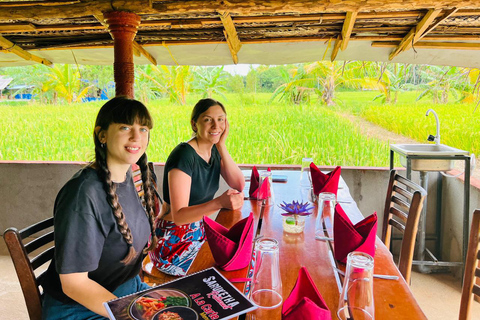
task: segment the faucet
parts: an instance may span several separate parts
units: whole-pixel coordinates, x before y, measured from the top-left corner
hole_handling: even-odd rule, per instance
[[[429,141],[434,141],[436,145],[439,145],[440,143],[440,126],[438,117],[436,113],[433,109],[428,109],[426,113],[426,116],[428,116],[430,112],[431,114],[432,112],[435,117],[436,123],[436,136],[429,135],[428,140]]]

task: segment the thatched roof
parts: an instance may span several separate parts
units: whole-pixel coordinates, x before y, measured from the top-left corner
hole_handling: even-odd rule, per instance
[[[480,1],[412,0],[327,0],[323,1],[289,0],[284,1],[272,0],[232,0],[204,1],[196,0],[168,1],[134,0],[130,1],[106,0],[11,1],[7,0],[0,3],[0,66],[10,66],[45,63],[113,64],[113,42],[103,18],[103,13],[114,10],[134,12],[142,18],[135,40],[135,64],[221,65],[239,63],[280,64],[313,61],[325,59],[386,61],[412,63],[480,67]]]

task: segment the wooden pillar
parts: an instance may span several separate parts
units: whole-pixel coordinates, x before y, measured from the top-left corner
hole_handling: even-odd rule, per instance
[[[133,43],[140,21],[140,17],[134,13],[119,11],[112,11],[104,14],[105,21],[108,25],[109,31],[114,41],[114,77],[116,88],[116,96],[122,95],[130,98],[134,98],[134,74],[133,51]]]

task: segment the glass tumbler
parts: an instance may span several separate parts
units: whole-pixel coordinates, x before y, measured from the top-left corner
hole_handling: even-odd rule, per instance
[[[258,204],[263,206],[267,205],[267,206],[275,204],[274,203],[274,197],[273,188],[272,173],[271,171],[263,170],[259,172],[259,185],[258,192],[257,196]]]
[[[253,302],[261,308],[268,309],[272,309],[280,306],[283,300],[282,295],[282,286],[279,262],[279,249],[277,240],[270,238],[261,238],[255,242],[256,260],[252,283],[252,291],[251,298]]]
[[[318,197],[318,212],[316,221],[315,232],[315,236],[318,238],[328,237],[333,238],[333,222],[335,210],[336,201],[336,197],[334,193],[328,192],[321,192]]]
[[[306,158],[302,158],[302,162],[300,180],[300,186],[302,197],[302,201],[307,201],[314,202],[313,192],[311,178],[310,165],[312,161],[313,163],[313,159],[309,157],[304,157]]]
[[[342,292],[340,296],[339,305],[337,313],[338,319],[343,320],[351,319],[360,320],[373,320],[375,311],[373,297],[373,270],[374,262],[373,257],[365,253],[353,251],[347,257],[347,263],[344,282]]]

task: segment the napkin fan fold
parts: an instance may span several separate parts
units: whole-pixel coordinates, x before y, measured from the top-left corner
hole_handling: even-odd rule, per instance
[[[250,263],[253,246],[254,228],[254,222],[253,213],[250,213],[249,217],[242,219],[229,229],[228,229],[206,216],[203,218],[206,237],[214,259],[219,267],[224,270],[229,271],[241,269],[247,266]]]
[[[323,192],[329,192],[333,193],[337,196],[338,187],[341,171],[341,167],[337,166],[334,170],[329,173],[325,174],[320,171],[316,165],[312,162],[310,166],[311,175],[314,194],[317,195]]]
[[[368,254],[374,257],[375,251],[375,244],[377,228],[377,216],[376,212],[354,225],[353,224],[344,211],[340,204],[337,204],[335,208],[333,233],[334,237],[334,251],[335,259],[346,264],[347,256],[351,251],[360,251]]]
[[[331,320],[331,313],[305,267],[301,267],[296,283],[288,298],[284,301],[282,308],[282,320]]]
[[[249,194],[250,198],[255,199],[259,198],[259,197],[263,199],[268,198],[271,196],[270,189],[270,180],[267,180],[266,183],[259,187],[259,179],[260,179],[258,171],[255,165],[252,169],[251,177],[250,181]],[[268,167],[267,171],[271,171],[270,167],[269,169]]]

